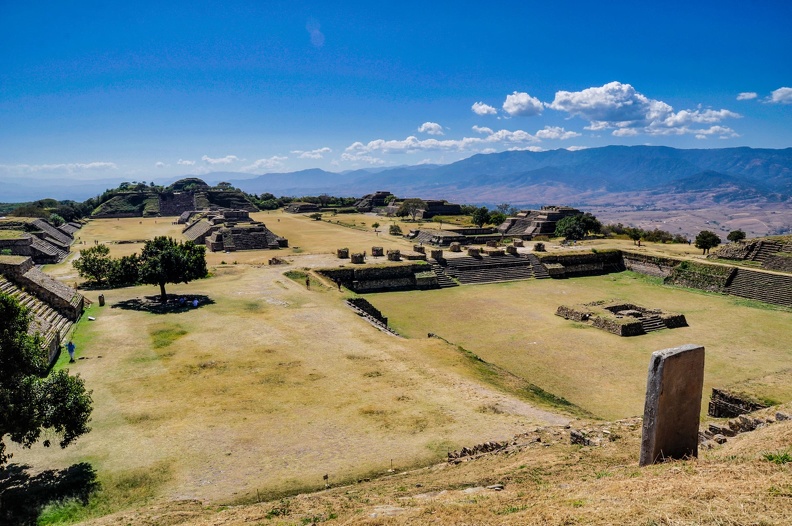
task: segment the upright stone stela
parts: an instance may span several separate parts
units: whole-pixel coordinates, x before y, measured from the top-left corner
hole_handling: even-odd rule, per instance
[[[640,460],[640,466],[649,465],[668,458],[698,457],[698,434],[703,384],[704,362],[704,347],[696,345],[689,344],[683,346],[654,352],[651,357],[648,374]]]

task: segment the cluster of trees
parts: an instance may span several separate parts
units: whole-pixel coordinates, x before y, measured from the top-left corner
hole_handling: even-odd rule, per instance
[[[496,209],[497,210],[490,211],[487,207],[483,206],[475,209],[471,214],[472,222],[480,228],[486,224],[499,225],[505,221],[507,217],[506,214]]]
[[[107,245],[97,245],[81,251],[80,258],[72,263],[81,277],[85,278],[95,286],[102,288],[111,288],[142,284],[160,285],[161,302],[167,302],[167,296],[165,288],[166,283],[185,283],[205,277],[207,273],[205,254],[205,248],[190,241],[179,242],[169,237],[162,236],[146,241],[139,257],[135,254],[117,259],[111,258]]]
[[[30,312],[13,297],[0,293],[0,399],[2,406],[0,413],[0,469],[12,456],[6,452],[5,438],[28,448],[39,440],[45,431],[57,436],[59,445],[64,448],[89,431],[88,425],[92,408],[91,393],[86,390],[83,380],[77,376],[71,376],[64,370],[49,372],[47,351],[42,347],[39,335],[29,335]],[[42,443],[48,447],[51,439],[47,439]]]
[[[681,234],[671,234],[670,232],[655,228],[652,230],[644,230],[640,228],[624,226],[621,222],[616,224],[610,224],[603,226],[602,233],[606,235],[624,235],[633,240],[634,243],[640,240],[648,242],[663,243],[682,243],[686,244],[689,242],[687,237]]]
[[[9,216],[24,217],[34,217],[47,219],[57,227],[61,224],[88,216],[92,212],[93,208],[89,204],[68,200],[58,201],[54,199],[44,199],[16,206],[9,211]]]

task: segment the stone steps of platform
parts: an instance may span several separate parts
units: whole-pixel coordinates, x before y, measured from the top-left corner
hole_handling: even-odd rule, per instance
[[[60,337],[60,341],[64,342],[74,323],[49,305],[35,296],[19,288],[13,283],[7,280],[3,277],[0,277],[0,291],[14,298],[22,305],[28,308],[30,313],[33,318],[49,328],[48,334],[42,335],[43,343],[48,344],[54,336],[54,333],[59,333]]]
[[[661,330],[666,328],[666,326],[662,319],[658,316],[651,316],[641,320],[642,327],[645,333]]]
[[[550,276],[547,270],[541,263],[538,257],[533,254],[528,254],[526,257],[531,264],[534,275],[536,279],[549,279]]]
[[[522,266],[520,267],[513,267],[486,269],[481,269],[456,272],[453,275],[463,284],[489,283],[503,281],[512,281],[529,279],[534,276],[530,266]]]
[[[763,262],[767,257],[780,251],[782,247],[780,243],[772,242],[767,242],[763,241],[758,251],[753,255],[752,260],[757,261]]]
[[[773,304],[788,306],[792,306],[792,276],[788,276],[738,269],[727,290],[728,294]]]
[[[431,262],[430,265],[437,278],[439,288],[448,288],[458,286],[458,283],[457,283],[447,276],[442,266],[436,262]]]

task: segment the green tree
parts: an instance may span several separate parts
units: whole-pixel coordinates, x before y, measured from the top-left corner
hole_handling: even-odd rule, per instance
[[[389,234],[392,235],[401,235],[403,234],[402,230],[400,226],[396,224],[391,224],[389,227]]]
[[[376,222],[375,221],[372,225],[372,227],[375,231],[381,226],[380,223]]]
[[[320,221],[322,218],[322,214],[320,213],[314,213],[309,215],[310,218],[315,220],[316,221]]]
[[[30,316],[28,310],[10,296],[0,293],[0,408],[0,466],[4,465],[12,455],[6,453],[5,438],[28,448],[38,441],[43,431],[54,432],[59,438],[59,445],[64,448],[89,431],[88,423],[90,419],[92,401],[90,393],[86,391],[83,380],[77,376],[70,376],[65,369],[48,374],[48,356],[38,336],[28,335]],[[48,448],[50,441],[46,440],[42,443]]]
[[[65,219],[56,213],[51,213],[48,219],[50,223],[57,227],[62,225],[66,222]]]
[[[632,240],[634,244],[641,239],[644,234],[643,230],[639,228],[630,227],[626,227],[624,230],[625,234]]]
[[[412,221],[415,221],[418,213],[426,209],[427,207],[426,203],[422,200],[418,198],[412,198],[408,199],[405,199],[401,204],[398,212],[397,213],[400,217],[408,215],[411,217]]]
[[[178,242],[169,237],[160,236],[146,242],[141,252],[140,261],[140,282],[148,284],[159,285],[162,303],[167,302],[165,283],[185,283],[205,277],[207,273],[205,254],[205,247],[197,245],[190,241]]]
[[[101,244],[80,251],[80,257],[72,263],[73,267],[77,270],[79,275],[92,281],[101,286],[107,282],[113,269],[113,261],[109,254],[109,249],[105,244]]]
[[[746,236],[745,232],[741,230],[735,230],[730,232],[727,236],[727,240],[731,242],[738,242],[743,240],[747,237]]]
[[[499,225],[506,221],[507,217],[506,214],[499,211],[494,211],[489,214],[488,224]]]
[[[573,240],[580,240],[590,233],[600,233],[602,229],[602,224],[591,213],[586,213],[564,217],[556,223],[555,236]]]
[[[480,228],[489,221],[490,215],[489,211],[486,207],[482,206],[474,211],[471,218],[472,222]]]
[[[695,239],[694,245],[698,248],[703,250],[703,254],[707,254],[711,248],[713,248],[717,246],[721,243],[721,239],[713,232],[704,230],[700,232]]]

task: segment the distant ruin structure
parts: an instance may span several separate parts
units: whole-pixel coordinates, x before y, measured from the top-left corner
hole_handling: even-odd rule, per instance
[[[289,213],[311,213],[320,212],[321,210],[320,206],[316,204],[312,203],[302,202],[294,202],[286,206],[284,210]]]
[[[522,210],[514,217],[507,218],[505,222],[498,226],[497,231],[505,236],[523,239],[531,239],[539,235],[553,237],[556,229],[556,223],[565,217],[579,215],[583,213],[579,210],[571,207],[550,205],[551,206],[544,206],[539,210]]]
[[[367,194],[355,203],[354,206],[359,213],[366,213],[374,211],[374,209],[384,207],[387,205],[388,198],[392,196],[395,198],[391,192],[387,191],[378,191],[371,194]]]
[[[61,262],[70,253],[70,246],[74,240],[74,234],[82,227],[80,223],[72,222],[56,227],[44,219],[34,218],[11,218],[0,220],[0,250],[9,252],[13,255],[30,257],[35,264],[49,264]]]
[[[264,223],[252,220],[247,210],[218,210],[214,211],[192,211],[188,213],[189,222],[182,231],[186,238],[196,243],[205,245],[211,252],[231,252],[241,250],[275,249],[288,247],[288,240],[277,235],[267,228]]]
[[[557,315],[566,319],[588,324],[619,336],[636,336],[663,329],[683,327],[688,326],[685,316],[679,313],[670,313],[657,309],[651,309],[638,305],[616,301],[596,301],[579,305],[569,306],[559,306],[556,312]]]

